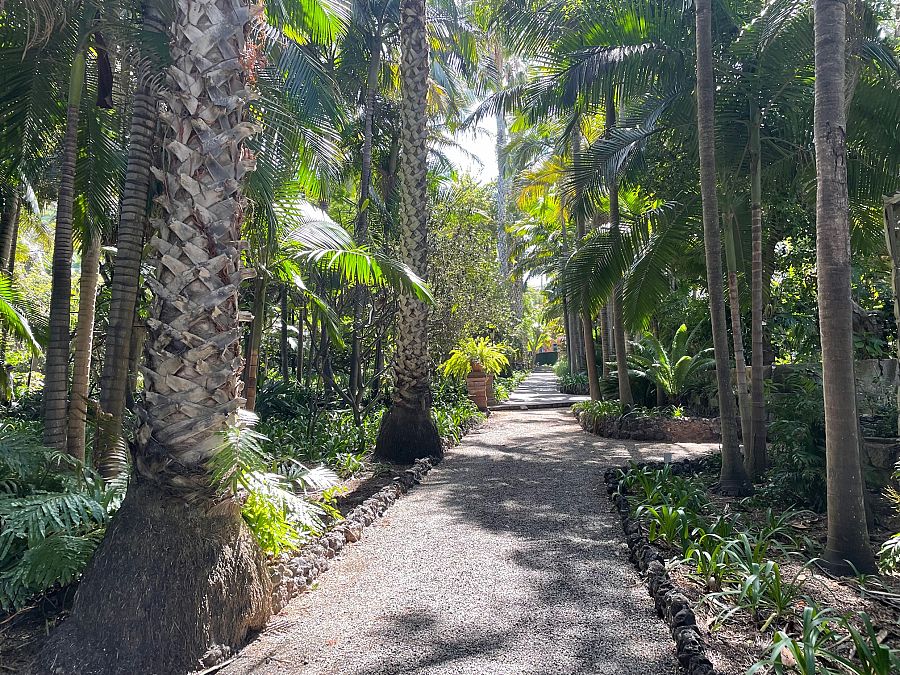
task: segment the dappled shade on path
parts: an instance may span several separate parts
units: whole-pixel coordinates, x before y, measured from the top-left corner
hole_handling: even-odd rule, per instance
[[[640,458],[661,458],[666,451],[676,456],[711,451],[713,446],[635,443],[594,438],[582,432],[568,410],[545,410],[496,413],[486,425],[470,434],[427,478],[367,530],[362,542],[347,549],[315,588],[292,603],[265,633],[222,672],[232,675],[255,673],[320,674],[426,673],[519,674],[583,673],[651,675],[677,672],[672,643],[664,624],[655,615],[648,594],[627,561],[620,525],[608,506],[600,477],[605,467]]]

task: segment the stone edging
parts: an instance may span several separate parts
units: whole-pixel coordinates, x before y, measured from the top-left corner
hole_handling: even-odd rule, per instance
[[[676,587],[664,565],[664,560],[657,548],[650,544],[640,521],[632,517],[628,497],[618,492],[619,485],[615,469],[609,469],[604,474],[607,492],[620,516],[629,552],[629,559],[644,576],[650,595],[654,601],[657,614],[667,622],[676,645],[676,657],[686,675],[715,675],[715,670],[706,655],[703,638],[696,624],[696,619],[689,598]]]
[[[598,416],[586,411],[574,413],[583,430],[602,437],[626,440],[680,442],[716,442],[720,440],[719,420],[695,417],[672,418],[641,416],[637,417],[605,415]]]
[[[269,562],[270,575],[272,582],[272,612],[276,615],[293,599],[308,589],[319,575],[330,567],[330,559],[334,558],[346,544],[361,540],[364,528],[370,525],[386,511],[395,501],[423,478],[441,460],[436,458],[424,458],[416,461],[413,467],[405,470],[392,482],[354,508],[346,517],[317,537],[303,545],[298,551],[281,555]]]

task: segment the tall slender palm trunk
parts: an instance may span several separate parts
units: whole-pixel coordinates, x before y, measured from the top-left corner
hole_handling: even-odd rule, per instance
[[[746,366],[743,343],[743,333],[740,309],[740,296],[737,272],[739,256],[737,248],[738,238],[736,214],[729,208],[724,215],[726,238],[726,258],[728,289],[728,295],[732,334],[732,340],[735,357],[735,374],[741,429],[741,438],[744,451],[745,468],[752,478],[753,473],[748,462],[748,449],[752,441],[751,410],[749,390],[747,385]]]
[[[8,269],[10,261],[13,256],[14,243],[20,211],[20,202],[18,193],[14,191],[10,191],[6,196],[0,219],[0,272],[4,272]]]
[[[723,493],[737,496],[749,494],[752,490],[742,459],[738,441],[734,398],[731,387],[729,350],[725,314],[722,268],[722,249],[716,179],[714,106],[714,80],[712,58],[711,19],[711,0],[696,0],[695,5],[697,65],[697,113],[705,252],[711,322],[712,327],[722,442],[722,465],[719,488]]]
[[[815,139],[817,182],[816,228],[817,232],[817,272],[825,416],[828,525],[827,545],[823,557],[838,572],[852,574],[852,564],[857,572],[869,573],[876,570],[868,535],[864,497],[864,485],[860,462],[859,427],[856,407],[850,275],[851,271],[846,159],[845,65],[846,4],[840,0],[814,0],[815,46]]]
[[[85,438],[87,418],[94,321],[99,273],[101,246],[99,234],[94,233],[83,251],[81,262],[81,276],[79,284],[79,304],[74,346],[74,362],[71,395],[69,406],[67,434],[67,445],[69,454],[84,462],[86,445]]]
[[[429,50],[426,32],[425,0],[400,0],[401,59],[400,72],[402,95],[400,115],[401,143],[401,158],[400,251],[403,261],[424,278],[427,271],[427,240],[429,213],[426,179],[427,169],[427,151],[426,106],[429,66]],[[409,462],[416,458],[442,454],[442,448],[436,426],[431,416],[430,361],[428,353],[428,306],[410,293],[400,297],[396,352],[394,358],[394,388],[391,405],[383,416],[375,449],[376,456],[392,461]]]
[[[251,17],[249,6],[233,0],[176,0],[173,14],[172,53],[165,112],[167,163],[160,173],[167,187],[162,205],[167,215],[152,243],[156,274],[147,280],[155,296],[148,325],[145,374],[146,402],[133,451],[135,472],[125,498],[81,582],[71,615],[51,636],[42,653],[43,667],[56,672],[87,673],[183,672],[193,670],[210,650],[238,649],[249,630],[263,627],[270,613],[270,585],[264,557],[241,519],[239,502],[213,484],[208,462],[220,451],[223,432],[236,424],[242,401],[238,289],[248,272],[241,267],[241,179],[254,164],[241,142],[257,128],[244,120],[245,101],[251,96],[245,84],[245,37]]]
[[[71,68],[65,132],[64,136],[53,253],[48,347],[46,353],[44,398],[44,445],[64,452],[67,448],[66,436],[71,314],[71,268],[73,253],[73,218],[79,113],[85,73],[85,55],[82,50],[75,55]]]
[[[593,327],[593,318],[587,302],[582,299],[579,315],[582,331],[584,350],[585,366],[589,388],[589,393],[592,400],[599,401],[601,397],[599,378],[596,361],[596,351]],[[573,133],[573,165],[577,164],[580,160],[582,137],[580,129],[576,128]],[[583,214],[579,208],[575,213],[576,234],[579,241],[583,239],[586,233],[585,219]],[[576,194],[576,201],[581,202],[581,194]]]
[[[98,416],[98,445],[94,452],[94,463],[104,478],[111,479],[122,472],[121,457],[115,450],[121,436],[128,389],[131,339],[136,316],[136,303],[140,282],[140,269],[142,260],[150,189],[153,146],[156,135],[156,107],[149,79],[150,73],[142,72],[133,96],[126,173],[119,218],[111,291],[108,332],[100,385],[100,412]],[[149,10],[145,10],[145,23],[148,23]]]
[[[766,410],[764,398],[763,384],[766,361],[764,350],[763,294],[762,217],[761,155],[760,136],[760,116],[758,110],[753,116],[750,139],[751,183],[751,341],[752,356],[751,377],[751,422],[752,438],[749,449],[745,446],[745,462],[751,477],[755,479],[764,473],[768,464],[766,438]]]
[[[612,320],[612,327],[615,344],[619,398],[622,405],[629,406],[634,403],[628,371],[627,356],[627,343],[625,335],[623,315],[621,304],[621,284],[617,284],[614,289],[610,301]],[[610,224],[612,234],[617,246],[621,230],[620,224],[621,216],[620,211],[618,181],[614,175],[609,182]],[[608,133],[616,126],[616,104],[614,94],[611,90],[607,96],[605,125]]]
[[[601,309],[599,314],[600,322],[601,347],[602,353],[602,364],[601,369],[603,378],[607,378],[610,374],[609,363],[612,357],[610,344],[611,334],[608,317],[608,305],[604,305]]]

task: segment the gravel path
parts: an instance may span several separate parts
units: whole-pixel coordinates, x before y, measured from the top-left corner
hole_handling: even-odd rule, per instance
[[[221,672],[229,674],[344,675],[404,674],[547,675],[578,673],[652,675],[678,673],[673,644],[664,623],[656,617],[646,590],[626,559],[620,524],[609,508],[602,487],[602,468],[640,458],[662,458],[664,450],[678,456],[708,451],[711,445],[638,443],[602,439],[583,433],[568,410],[551,409],[495,413],[485,425],[474,431],[414,489],[365,532],[362,542],[347,547],[312,591],[299,597],[275,619],[266,631]]]

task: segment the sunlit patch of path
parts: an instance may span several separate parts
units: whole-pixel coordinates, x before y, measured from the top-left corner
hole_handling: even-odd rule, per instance
[[[558,379],[550,368],[544,368],[533,371],[510,396],[508,400],[493,407],[492,410],[506,410],[552,408],[567,408],[580,401],[589,400],[588,396],[566,394],[559,392],[557,385]]]
[[[664,624],[656,616],[647,592],[626,559],[620,526],[603,493],[601,475],[605,467],[632,459],[701,454],[714,449],[709,445],[636,443],[601,439],[583,433],[568,410],[545,409],[495,413],[484,426],[468,435],[428,477],[367,530],[362,541],[346,548],[314,589],[291,603],[265,632],[220,673],[255,674],[359,675],[421,673],[491,675],[584,673],[649,675],[678,673],[672,642]]]

